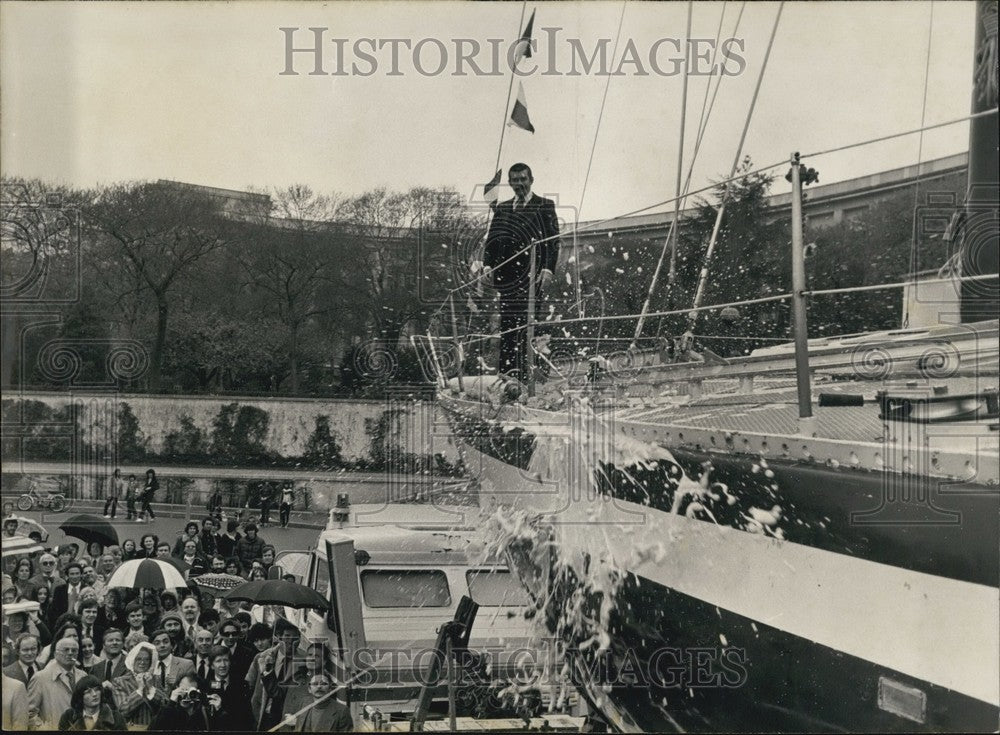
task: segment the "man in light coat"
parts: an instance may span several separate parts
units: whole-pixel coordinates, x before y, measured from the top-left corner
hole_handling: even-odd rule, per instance
[[[54,643],[53,657],[46,667],[32,678],[27,687],[28,705],[29,712],[33,713],[31,729],[56,730],[62,714],[70,707],[73,691],[77,682],[88,673],[77,666],[79,647],[77,640],[72,638],[64,638]]]
[[[22,682],[2,674],[2,722],[4,731],[15,731],[28,729],[28,700],[26,687]]]

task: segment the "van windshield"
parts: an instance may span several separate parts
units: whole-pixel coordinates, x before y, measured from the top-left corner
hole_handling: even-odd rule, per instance
[[[503,606],[520,607],[529,605],[529,599],[526,591],[517,578],[505,569],[480,569],[467,571],[466,576],[470,595],[475,602],[482,606]]]

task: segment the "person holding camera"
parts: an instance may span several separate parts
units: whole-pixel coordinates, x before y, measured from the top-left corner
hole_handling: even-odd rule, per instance
[[[255,724],[250,705],[251,696],[249,687],[244,679],[238,678],[232,664],[230,650],[223,645],[213,646],[209,654],[211,662],[211,671],[204,690],[210,695],[219,695],[222,711],[226,713],[225,719],[219,721],[217,729],[229,731],[248,731],[253,729]]]
[[[177,732],[190,731],[215,731],[219,723],[226,716],[221,707],[221,697],[217,694],[204,695],[199,688],[196,674],[191,673],[183,676],[172,691],[168,701],[150,725],[148,730]]]

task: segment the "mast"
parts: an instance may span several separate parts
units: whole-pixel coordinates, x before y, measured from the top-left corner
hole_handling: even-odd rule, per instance
[[[997,119],[995,115],[987,115],[970,121],[968,188],[965,210],[964,233],[961,242],[961,263],[963,276],[998,274],[998,199],[1000,195],[1000,176],[998,172],[998,143],[996,131]],[[996,108],[998,101],[997,73],[998,11],[996,1],[978,0],[976,12],[975,53],[972,113],[981,112]],[[963,323],[997,318],[1000,310],[1000,293],[997,280],[961,283],[961,319]]]

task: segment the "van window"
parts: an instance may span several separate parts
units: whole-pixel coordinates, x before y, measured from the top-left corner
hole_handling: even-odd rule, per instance
[[[325,559],[321,558],[317,560],[317,577],[315,583],[315,589],[325,598],[329,599],[328,590],[329,592],[329,562]]]
[[[497,570],[485,569],[466,571],[466,577],[470,595],[475,602],[482,606],[509,606],[520,607],[529,605],[529,598],[521,583],[506,569]]]
[[[446,574],[440,570],[362,570],[361,581],[365,604],[374,608],[397,607],[409,608],[428,607],[450,607],[451,599]]]

